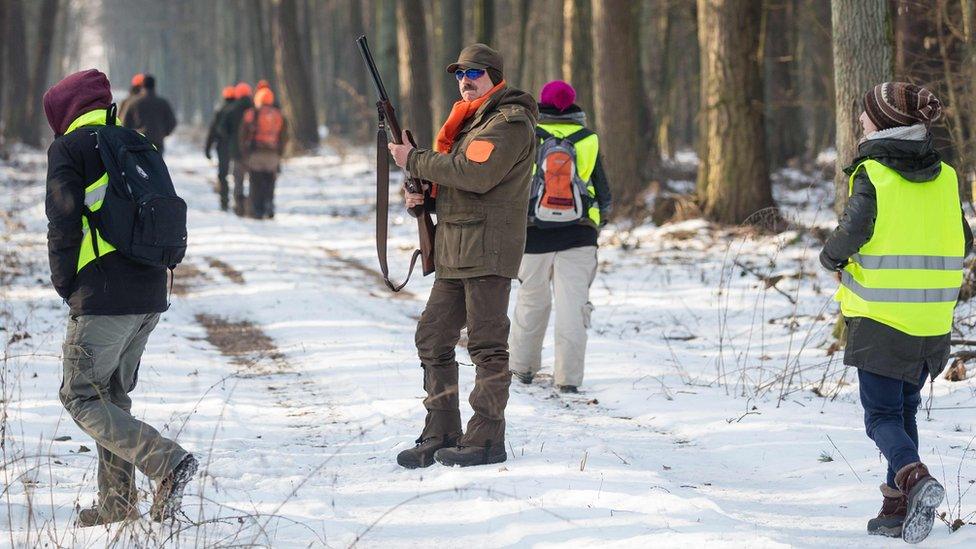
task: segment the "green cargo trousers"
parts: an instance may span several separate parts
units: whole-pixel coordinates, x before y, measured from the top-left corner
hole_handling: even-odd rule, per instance
[[[83,315],[69,317],[63,352],[63,378],[59,394],[61,401],[79,427],[95,440],[98,450],[98,472],[99,512],[109,516],[119,516],[127,513],[136,506],[136,491],[133,477],[134,467],[152,479],[159,480],[171,472],[188,453],[175,442],[161,436],[159,431],[130,415],[131,401],[128,395],[135,387],[141,358],[150,334],[159,321],[160,313],[127,315]]]
[[[509,396],[510,380],[508,342],[510,323],[507,313],[512,280],[499,276],[485,276],[469,279],[436,279],[416,330],[416,344],[424,372],[424,387],[428,397],[423,401],[428,412],[422,438],[462,432],[458,396],[458,365],[455,352],[462,328],[467,326],[469,354],[476,367],[475,387],[468,398],[474,413],[459,444],[465,446],[482,447],[504,445],[505,426],[504,412]]]

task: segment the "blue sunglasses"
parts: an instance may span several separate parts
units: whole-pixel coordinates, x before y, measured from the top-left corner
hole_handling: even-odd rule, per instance
[[[484,75],[486,71],[485,69],[473,69],[462,70],[458,69],[454,73],[458,81],[461,81],[465,77],[471,80],[477,79]]]

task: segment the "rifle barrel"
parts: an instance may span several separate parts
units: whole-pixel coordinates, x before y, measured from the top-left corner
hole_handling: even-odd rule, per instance
[[[373,82],[380,100],[384,102],[389,101],[387,93],[381,77],[374,61],[368,44],[366,35],[361,35],[356,41]]]

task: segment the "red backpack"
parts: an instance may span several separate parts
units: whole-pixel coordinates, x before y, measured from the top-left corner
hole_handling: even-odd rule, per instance
[[[245,113],[244,122],[253,127],[253,133],[251,137],[251,142],[254,148],[276,150],[280,149],[281,138],[284,125],[284,119],[279,109],[269,105],[266,105],[256,109],[250,109]]]

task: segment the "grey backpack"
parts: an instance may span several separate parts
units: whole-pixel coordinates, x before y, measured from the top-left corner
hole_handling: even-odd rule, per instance
[[[586,214],[590,199],[586,184],[580,177],[577,169],[575,144],[593,134],[591,130],[583,128],[563,138],[558,137],[537,126],[536,134],[542,141],[537,150],[536,170],[532,180],[529,208],[529,223],[540,228],[554,228],[578,223]]]

